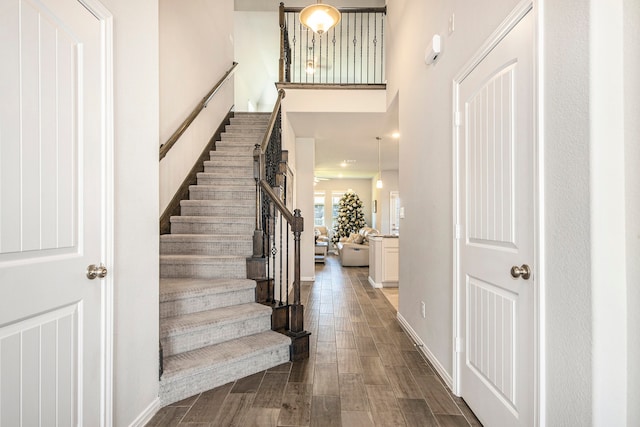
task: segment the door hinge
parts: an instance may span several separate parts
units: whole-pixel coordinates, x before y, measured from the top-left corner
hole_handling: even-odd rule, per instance
[[[455,224],[454,229],[454,233],[455,239],[460,239],[461,237],[461,228],[460,224]]]
[[[459,127],[461,124],[461,115],[459,111],[456,111],[454,114],[454,123],[456,127]]]
[[[463,346],[463,342],[461,337],[456,337],[455,340],[455,352],[457,353],[461,353],[464,351]]]

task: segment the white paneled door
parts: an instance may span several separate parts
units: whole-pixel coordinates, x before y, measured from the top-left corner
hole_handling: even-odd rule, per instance
[[[534,289],[536,278],[529,270],[534,266],[534,180],[533,13],[529,12],[491,49],[459,84],[457,101],[460,117],[458,132],[459,197],[458,202],[460,227],[459,252],[459,304],[461,341],[458,368],[460,393],[485,426],[534,426]]]
[[[104,279],[87,277],[87,266],[105,261],[106,224],[105,155],[107,136],[107,78],[105,70],[106,47],[103,23],[78,0],[2,0],[0,8],[0,225],[0,426],[76,425],[99,426],[104,372]],[[96,267],[95,273],[99,276],[105,272]]]

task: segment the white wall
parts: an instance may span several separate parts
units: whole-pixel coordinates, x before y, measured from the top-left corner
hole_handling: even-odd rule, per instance
[[[159,0],[160,102],[160,144],[165,142],[194,108],[231,66],[234,59],[233,32],[233,0],[193,0],[186,2],[178,0]],[[233,105],[234,90],[233,78],[227,82],[160,163],[160,195],[159,212],[162,213],[213,134]]]
[[[623,24],[624,30],[624,75],[625,87],[624,91],[625,137],[626,208],[627,268],[628,299],[627,312],[628,353],[627,364],[628,369],[627,426],[640,425],[640,367],[637,361],[640,360],[640,335],[637,328],[640,323],[640,286],[636,286],[640,281],[640,245],[640,168],[640,120],[640,60],[640,33],[637,28],[640,21],[640,2],[633,0],[624,0],[625,19]]]
[[[301,260],[300,264],[301,270],[301,280],[308,281],[315,280],[314,240],[314,234],[313,229],[314,225],[313,212],[314,202],[313,195],[314,191],[313,186],[313,167],[315,159],[315,140],[312,138],[296,138],[296,160],[297,170],[295,178],[296,182],[296,208],[301,210],[302,215],[304,219],[304,230],[301,237]]]
[[[639,208],[638,87],[638,3],[631,0],[606,2],[575,0],[535,1],[539,20],[540,136],[543,167],[541,171],[541,250],[540,271],[542,370],[541,422],[547,425],[638,425],[639,368],[638,309]],[[517,2],[513,0],[468,2],[431,0],[422,2],[403,0],[388,3],[388,100],[399,94],[400,131],[404,140],[400,148],[400,192],[407,217],[402,222],[400,311],[447,372],[451,373],[452,242],[451,91],[451,79]],[[427,68],[422,60],[427,41],[435,32],[443,36],[443,52],[437,65]],[[427,302],[427,320],[420,319],[416,300]],[[455,11],[455,33],[448,34],[448,19]],[[415,271],[428,271],[429,275],[416,275]]]
[[[372,215],[372,223],[374,223],[376,228],[383,234],[391,234],[390,217],[390,191],[398,191],[399,187],[398,180],[398,170],[382,170],[381,173],[383,184],[383,188],[379,190],[376,186],[377,177],[372,180],[372,185],[371,189],[372,193],[372,198],[377,201],[377,213]]]
[[[280,48],[279,21],[278,12],[247,12],[235,11],[234,16],[235,59],[239,64],[236,74],[235,103],[236,111],[249,111],[248,100],[256,107],[256,111],[272,111],[277,95],[275,84],[278,79],[279,52]]]
[[[400,253],[400,313],[410,324],[446,371],[451,375],[453,358],[452,349],[452,191],[451,82],[454,76],[516,4],[516,0],[451,1],[439,0],[416,1],[408,0],[396,0],[387,3],[388,12],[385,30],[387,84],[387,99],[389,104],[398,94],[400,132],[402,139],[399,149],[399,190],[406,216],[401,225]],[[424,65],[424,53],[429,39],[438,32],[443,38],[443,53],[435,67]],[[455,12],[455,33],[448,35],[448,19]],[[427,317],[423,319],[420,314],[420,301],[425,301]]]
[[[102,0],[114,17],[114,84],[115,156],[114,163],[115,185],[115,262],[112,270],[115,286],[114,375],[114,404],[113,425],[127,426],[156,401],[158,390],[158,271],[158,104],[158,5],[156,0]]]

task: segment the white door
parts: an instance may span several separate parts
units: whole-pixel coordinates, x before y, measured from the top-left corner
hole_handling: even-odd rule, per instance
[[[457,104],[460,109],[459,148],[459,209],[461,232],[459,243],[459,273],[462,352],[459,361],[460,393],[485,426],[532,426],[534,422],[534,296],[535,276],[523,274],[513,277],[510,268],[527,265],[533,269],[534,253],[534,198],[533,31],[533,13],[528,12],[460,83]]]
[[[0,171],[0,426],[75,425],[100,426],[103,341],[103,279],[90,280],[86,275],[87,266],[105,261],[105,169],[104,165],[106,100],[104,35],[101,31],[101,22],[77,0],[2,0],[0,11]]]

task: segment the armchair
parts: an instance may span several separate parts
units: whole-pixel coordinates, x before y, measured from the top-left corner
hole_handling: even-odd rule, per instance
[[[343,266],[369,266],[369,245],[368,236],[374,234],[379,234],[378,230],[368,227],[363,227],[356,235],[354,234],[348,238],[341,238],[337,246],[342,267]]]

